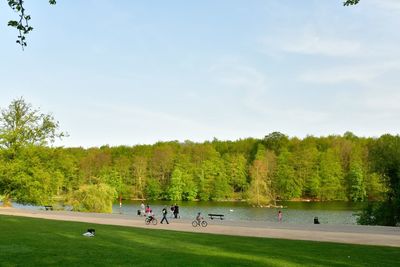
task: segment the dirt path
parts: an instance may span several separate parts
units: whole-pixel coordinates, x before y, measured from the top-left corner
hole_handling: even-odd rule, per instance
[[[158,229],[218,234],[261,237],[300,240],[306,240],[358,244],[378,245],[387,246],[400,247],[400,227],[394,227],[364,226],[340,225],[299,225],[257,222],[240,222],[213,220],[208,220],[209,225],[205,228],[198,227],[194,228],[189,220],[179,220],[169,219],[171,224],[145,225],[143,217],[114,214],[82,213],[59,211],[50,211],[32,210],[9,208],[0,208],[0,214],[5,215],[28,217],[67,221],[75,221],[91,223]]]

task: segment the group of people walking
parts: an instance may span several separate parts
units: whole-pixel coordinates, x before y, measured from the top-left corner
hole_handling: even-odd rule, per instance
[[[153,219],[155,215],[149,205],[146,205],[142,202],[140,206],[140,210],[138,213],[138,215],[142,215],[148,217],[146,218],[153,217]],[[172,216],[172,217],[176,219],[179,218],[179,206],[176,204],[173,205],[172,204],[170,208]],[[165,221],[168,225],[169,223],[169,222],[167,218],[168,211],[166,206],[164,206],[164,207],[162,210],[162,219],[160,223],[163,224],[164,222]]]
[[[146,218],[155,218],[155,216],[152,210],[149,205],[146,205],[142,202],[140,206],[140,210],[138,211],[138,215],[146,216]],[[179,206],[176,204],[170,206],[171,216],[171,218],[175,218],[176,219],[180,218],[179,213]],[[164,206],[162,210],[162,218],[160,222],[163,225],[164,221],[168,224],[170,223],[169,222],[167,218],[168,210],[166,206]],[[279,210],[277,216],[278,222],[282,223],[283,219],[283,215],[281,211],[282,210]],[[197,218],[200,216],[200,212],[196,218],[196,220],[200,220]],[[314,223],[316,223],[315,220],[314,218]]]

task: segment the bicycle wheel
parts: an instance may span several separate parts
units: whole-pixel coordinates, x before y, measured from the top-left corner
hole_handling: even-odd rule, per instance
[[[198,222],[197,221],[193,221],[192,224],[193,227],[197,227],[198,226]]]
[[[146,217],[145,221],[146,225],[149,225],[150,223],[150,219],[147,219]]]
[[[152,221],[153,225],[156,225],[157,223],[157,219],[154,218]]]
[[[201,224],[202,227],[207,227],[208,223],[206,221],[202,221]]]

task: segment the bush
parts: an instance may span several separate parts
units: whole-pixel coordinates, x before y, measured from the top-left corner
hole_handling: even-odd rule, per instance
[[[109,185],[100,183],[95,185],[85,185],[81,186],[78,190],[71,194],[68,199],[68,203],[72,206],[74,211],[87,212],[112,213],[112,205],[113,201],[117,195],[115,189]]]
[[[2,206],[5,207],[11,207],[12,205],[10,197],[7,195],[5,195],[1,196],[0,194],[0,201],[2,202]]]
[[[357,223],[363,225],[376,225],[377,223],[375,214],[377,209],[377,205],[370,202],[368,204],[360,214],[358,214]]]
[[[363,211],[359,214],[359,218],[357,220],[358,224],[367,225],[375,225],[392,226],[396,226],[398,222],[398,218],[392,214],[395,214],[397,204],[396,206],[392,201],[386,201],[384,202],[374,203],[370,202]]]

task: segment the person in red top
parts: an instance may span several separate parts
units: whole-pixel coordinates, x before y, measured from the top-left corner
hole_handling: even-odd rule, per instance
[[[145,211],[146,214],[149,215],[151,211],[150,207],[148,206],[150,205],[147,205]]]

